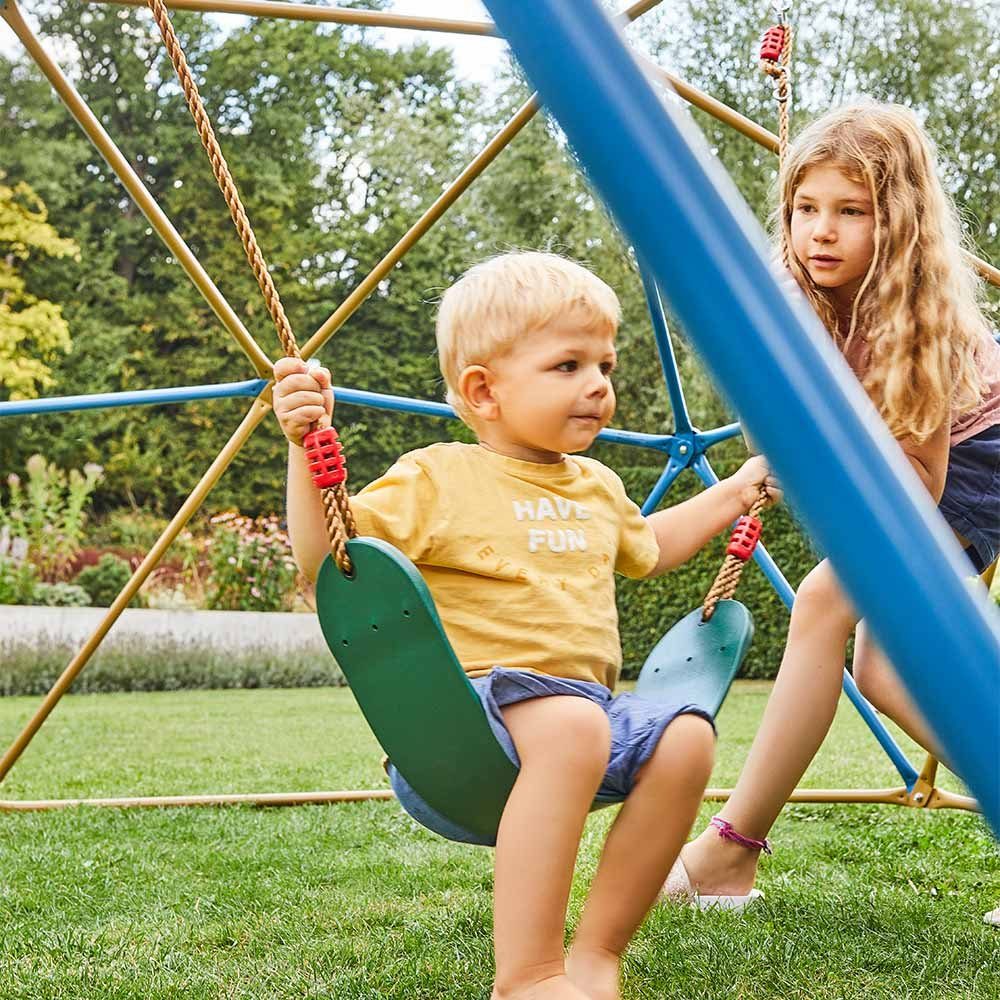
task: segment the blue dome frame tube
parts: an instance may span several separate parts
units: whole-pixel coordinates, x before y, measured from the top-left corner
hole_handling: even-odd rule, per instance
[[[239,397],[257,397],[269,383],[264,379],[253,379],[240,382],[183,387],[86,394],[7,401],[0,402],[0,417],[58,412],[69,412],[93,409],[116,408],[137,405],[152,405],[185,402],[203,399],[215,399]]]
[[[539,93],[567,135],[598,190],[698,346],[704,359],[782,478],[788,495],[830,557],[853,602],[862,612],[996,832],[1000,827],[1000,627],[984,596],[972,592],[962,580],[968,566],[947,526],[815,316],[801,299],[784,295],[770,270],[766,237],[728,178],[711,159],[701,136],[656,92],[595,0],[484,1]]]
[[[675,434],[692,434],[694,430],[680,380],[676,357],[666,321],[665,310],[659,290],[647,269],[640,260],[638,267],[653,328],[655,342],[661,363],[673,414]]]

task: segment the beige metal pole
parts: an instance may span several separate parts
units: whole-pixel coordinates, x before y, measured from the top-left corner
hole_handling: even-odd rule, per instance
[[[209,492],[227,468],[256,427],[271,409],[269,384],[255,401],[228,442],[204,474],[195,488],[164,530],[109,609],[102,621],[47,694],[41,705],[0,760],[0,784],[48,716],[82,670],[109,630],[163,556],[167,549],[200,506]]]
[[[164,0],[166,8],[173,10],[237,14],[247,16],[378,27],[398,28],[500,38],[495,25],[489,21],[459,20],[347,8],[335,6],[277,2],[273,0]],[[664,0],[642,0],[628,12],[633,20],[660,4]],[[145,6],[145,0],[87,0],[87,2],[132,6]]]
[[[0,7],[1,13],[82,129],[118,177],[132,198],[218,317],[239,344],[261,377],[270,377],[272,370],[271,362],[252,337],[199,262],[86,103],[41,45],[21,15],[14,0],[6,0]]]
[[[975,812],[980,811],[976,799],[934,788],[926,797],[918,799],[903,787],[882,789],[796,789],[789,798],[789,802],[818,804],[831,803],[864,803],[891,804],[916,808],[950,808]],[[725,801],[732,795],[732,789],[707,788],[704,797],[705,801]]]
[[[25,812],[48,811],[84,806],[108,808],[161,808],[199,806],[226,806],[245,805],[261,807],[295,806],[311,804],[325,804],[394,799],[394,793],[387,789],[319,792],[203,795],[82,799],[61,799],[10,801],[0,800],[0,812]]]
[[[278,2],[274,0],[165,0],[165,6],[172,10],[237,14],[246,16],[375,27],[401,28],[500,38],[495,25],[488,21],[456,20],[334,6]],[[145,0],[88,0],[86,2],[145,7]]]

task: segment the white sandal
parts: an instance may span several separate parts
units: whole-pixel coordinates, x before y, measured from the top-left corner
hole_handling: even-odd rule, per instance
[[[765,897],[763,892],[755,888],[745,895],[708,895],[697,892],[692,885],[689,876],[679,855],[668,876],[660,895],[660,900],[664,902],[689,905],[701,911],[718,910],[741,913]]]
[[[715,909],[741,913],[764,897],[763,892],[755,888],[745,895],[704,895],[694,889],[685,866],[679,854],[660,893],[660,899],[691,905],[702,911]],[[720,838],[734,842],[747,849],[772,854],[771,844],[767,838],[758,840],[738,833],[731,824],[718,816],[714,816],[709,825],[715,828]]]

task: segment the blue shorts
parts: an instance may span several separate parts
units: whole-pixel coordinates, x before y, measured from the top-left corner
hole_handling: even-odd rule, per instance
[[[942,514],[950,526],[970,542],[965,552],[973,564],[976,573],[980,573],[995,560],[1000,552],[1000,424],[987,428],[950,449],[945,489],[938,506]]]
[[[471,679],[472,686],[482,701],[491,729],[511,761],[519,767],[520,762],[512,739],[504,724],[501,711],[503,707],[538,697],[567,696],[583,697],[601,706],[608,716],[611,732],[610,760],[592,808],[621,802],[632,789],[638,771],[653,753],[665,729],[680,714],[694,714],[715,725],[709,712],[692,704],[652,702],[626,691],[614,697],[604,685],[494,666],[488,675]],[[454,824],[424,802],[390,762],[388,771],[393,790],[406,812],[424,826],[451,840],[490,846],[495,845],[495,839],[485,839]]]

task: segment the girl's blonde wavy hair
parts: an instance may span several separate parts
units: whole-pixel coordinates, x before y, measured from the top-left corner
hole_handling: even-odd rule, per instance
[[[895,437],[924,441],[945,422],[976,407],[988,386],[976,356],[990,332],[977,300],[978,279],[962,253],[962,235],[956,208],[939,181],[934,147],[913,113],[900,105],[865,103],[837,109],[816,120],[799,135],[783,163],[779,179],[778,240],[783,259],[842,351],[856,335],[865,338],[871,361],[862,383]],[[821,165],[838,167],[853,181],[866,186],[875,207],[873,260],[854,301],[848,329],[843,331],[829,293],[815,284],[792,252],[791,221],[794,196],[808,168]]]

